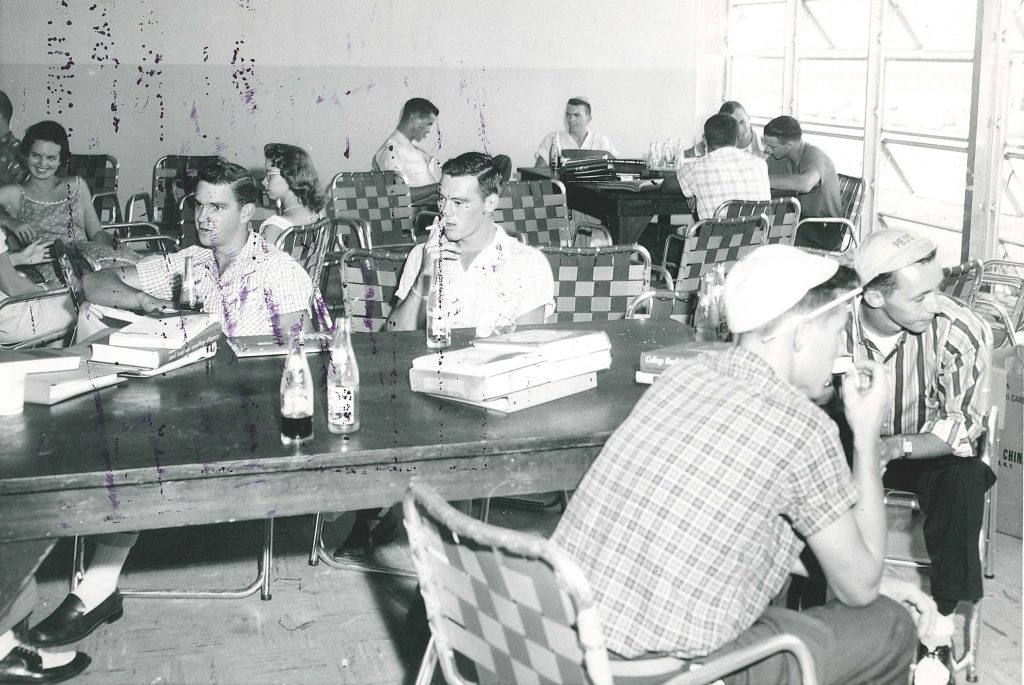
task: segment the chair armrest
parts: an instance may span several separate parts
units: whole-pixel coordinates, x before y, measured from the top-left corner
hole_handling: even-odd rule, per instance
[[[358,245],[351,245],[337,244],[343,236],[341,230],[336,230],[336,244],[337,250],[332,250],[330,246],[328,251],[336,251],[341,252],[353,247],[361,247],[366,248],[365,241],[369,233],[369,227],[366,221],[349,218],[331,218],[337,227],[344,226],[348,227],[351,233],[355,238]]]
[[[0,301],[0,310],[11,305],[52,298],[70,294],[69,288],[65,287],[61,287],[53,289],[11,296]]]
[[[772,655],[784,652],[791,652],[798,661],[803,685],[817,685],[816,675],[813,658],[805,644],[794,635],[784,633],[742,648],[723,656],[711,659],[703,664],[700,668],[678,676],[667,681],[664,685],[706,685],[714,682],[729,674],[747,667]]]
[[[673,241],[678,241],[682,243],[681,249],[685,248],[685,237],[676,233],[670,233],[666,238],[663,248],[661,268],[667,272],[669,266],[674,264],[677,268],[677,278],[678,274],[679,265],[668,261],[668,256],[670,247]]]
[[[821,224],[838,225],[844,229],[843,236],[838,253],[842,255],[852,248],[856,248],[859,242],[856,233],[856,227],[850,220],[843,218],[806,218],[799,221],[793,232],[794,242],[800,229],[805,223],[814,224]]]
[[[921,511],[921,509],[917,495],[911,492],[894,489],[885,489],[883,502],[885,506],[890,506],[917,511]]]
[[[575,232],[572,243],[572,247],[599,247],[610,246],[614,244],[609,229],[602,224],[591,222],[580,222],[575,225]],[[580,245],[579,236],[581,234],[591,237],[587,245]]]
[[[674,280],[673,278],[665,267],[661,265],[656,265],[652,264],[651,268],[653,282],[653,274],[658,272],[665,284],[665,288],[671,291],[675,290]]]
[[[134,209],[137,202],[143,202],[146,219],[151,221],[155,218],[153,210],[151,194],[143,192],[134,194],[127,199],[124,214],[125,221],[129,223],[134,222]]]
[[[122,223],[123,217],[117,192],[113,190],[106,190],[97,192],[92,194],[92,200],[94,208],[98,216],[102,213],[103,200],[109,198],[113,198],[112,206],[113,214],[113,223]]]

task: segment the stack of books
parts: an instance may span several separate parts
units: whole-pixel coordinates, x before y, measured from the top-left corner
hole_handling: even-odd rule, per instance
[[[219,322],[210,314],[177,314],[157,318],[143,317],[110,334],[107,339],[91,343],[93,362],[116,365],[124,368],[125,372],[146,376],[158,374],[196,362],[214,355],[221,330]]]
[[[613,167],[611,160],[605,159],[586,159],[574,161],[566,161],[559,171],[559,179],[564,182],[617,181],[618,177]]]
[[[411,390],[505,413],[514,412],[594,388],[597,384],[597,372],[611,366],[611,350],[608,335],[601,331],[573,331],[553,329],[530,329],[499,336],[474,340],[469,348],[437,352],[414,359],[409,374]]]
[[[698,342],[694,341],[643,352],[640,358],[639,370],[635,374],[636,383],[651,384],[669,367],[679,362],[704,353],[720,351],[731,347],[731,343],[721,342]]]
[[[122,381],[114,372],[105,371],[87,363],[81,363],[82,357],[76,349],[37,348],[20,350],[0,350],[0,367],[6,370],[11,369],[26,374],[25,379],[24,401],[28,403],[51,405],[69,398],[116,384]]]

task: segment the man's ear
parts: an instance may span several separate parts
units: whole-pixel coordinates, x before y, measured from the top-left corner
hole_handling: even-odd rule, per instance
[[[242,224],[247,225],[253,215],[255,211],[255,203],[245,203],[240,210],[240,218]]]
[[[882,293],[874,289],[868,289],[863,292],[863,299],[866,304],[873,309],[877,309],[882,307],[885,301]]]
[[[492,193],[485,198],[484,203],[484,213],[492,212],[496,209],[499,201],[499,197],[496,193]]]

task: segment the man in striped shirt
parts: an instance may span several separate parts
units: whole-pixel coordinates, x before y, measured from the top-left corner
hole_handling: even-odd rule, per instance
[[[860,247],[853,263],[865,288],[855,340],[855,358],[882,362],[892,378],[893,397],[883,424],[880,450],[885,486],[917,493],[925,515],[924,532],[931,563],[931,591],[941,615],[933,635],[922,638],[922,653],[947,664],[954,627],[952,614],[959,600],[976,601],[983,596],[981,563],[977,547],[982,520],[984,493],[996,479],[990,468],[978,459],[975,446],[984,429],[993,334],[986,323],[969,309],[938,291],[944,274],[935,260],[936,247],[930,240],[905,231],[885,230],[872,233]]]

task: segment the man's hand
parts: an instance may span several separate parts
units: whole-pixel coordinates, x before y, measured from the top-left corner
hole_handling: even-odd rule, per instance
[[[139,290],[138,297],[138,302],[139,308],[143,313],[150,314],[163,314],[178,311],[179,309],[178,305],[172,301],[160,299]]]
[[[14,265],[27,265],[40,264],[48,262],[53,258],[50,249],[53,243],[52,240],[44,242],[37,240],[30,242],[22,251],[10,253],[11,260]]]
[[[906,606],[914,619],[918,630],[919,638],[929,635],[934,629],[935,623],[938,617],[938,611],[935,601],[912,583],[892,577],[883,576],[879,589],[880,593]]]
[[[854,370],[844,375],[842,385],[845,415],[855,437],[862,439],[877,440],[890,401],[888,376],[883,366],[877,362],[864,360],[856,363]]]
[[[904,439],[900,436],[886,436],[879,439],[879,454],[881,466],[884,467],[891,461],[902,458],[904,454],[902,443]]]
[[[444,225],[438,216],[429,228],[429,236],[425,245],[419,273],[419,277],[433,277],[434,266],[438,260],[455,261],[461,259],[461,246],[448,240],[444,235],[443,229]]]
[[[29,245],[36,237],[37,230],[33,225],[12,217],[6,220],[3,227],[11,234],[15,236],[21,245]]]

